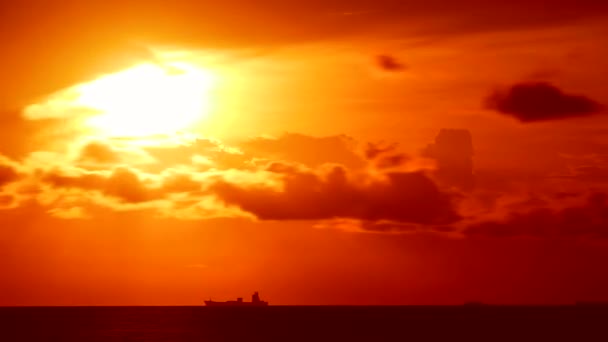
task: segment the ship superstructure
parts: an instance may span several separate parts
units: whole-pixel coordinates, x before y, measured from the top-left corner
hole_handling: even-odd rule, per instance
[[[231,301],[217,302],[219,301],[208,300],[204,302],[206,306],[244,306],[249,307],[254,306],[252,307],[261,306],[269,306],[267,301],[260,300],[259,293],[255,292],[252,296],[251,302],[247,302],[243,301],[243,298],[237,298],[237,300]]]

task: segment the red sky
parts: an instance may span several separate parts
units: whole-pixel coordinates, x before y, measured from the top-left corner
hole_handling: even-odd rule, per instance
[[[604,75],[608,75],[608,5],[603,1],[450,1],[360,0],[288,2],[231,0],[201,4],[197,1],[4,1],[0,6],[0,73],[3,77],[0,91],[0,305],[192,305],[209,298],[228,299],[257,291],[273,304],[450,304],[473,300],[496,303],[560,303],[608,298],[608,153],[608,90]]]

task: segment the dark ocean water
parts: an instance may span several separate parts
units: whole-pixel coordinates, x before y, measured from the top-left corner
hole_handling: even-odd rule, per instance
[[[146,341],[150,342],[217,341],[461,341],[608,341],[608,308],[596,307],[363,307],[322,307],[273,306],[264,308],[153,307],[38,307],[0,308],[0,342],[30,341],[93,342],[102,341]]]

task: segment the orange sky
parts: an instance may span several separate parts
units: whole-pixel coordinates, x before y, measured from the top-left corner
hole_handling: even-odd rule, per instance
[[[273,304],[449,304],[472,300],[500,303],[554,303],[608,299],[608,275],[602,268],[608,260],[608,115],[608,89],[602,76],[608,74],[607,5],[600,1],[462,1],[432,0],[423,2],[382,0],[309,1],[298,5],[272,0],[254,2],[233,0],[202,4],[197,1],[35,1],[0,4],[0,72],[5,80],[0,86],[0,231],[0,305],[192,305],[208,298],[227,299],[257,291]]]

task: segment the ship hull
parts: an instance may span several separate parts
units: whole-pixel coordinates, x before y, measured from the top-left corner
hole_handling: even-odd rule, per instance
[[[268,302],[261,301],[256,303],[252,302],[239,302],[235,301],[221,302],[210,301],[206,301],[204,302],[206,306],[215,307],[263,307],[268,306]]]

